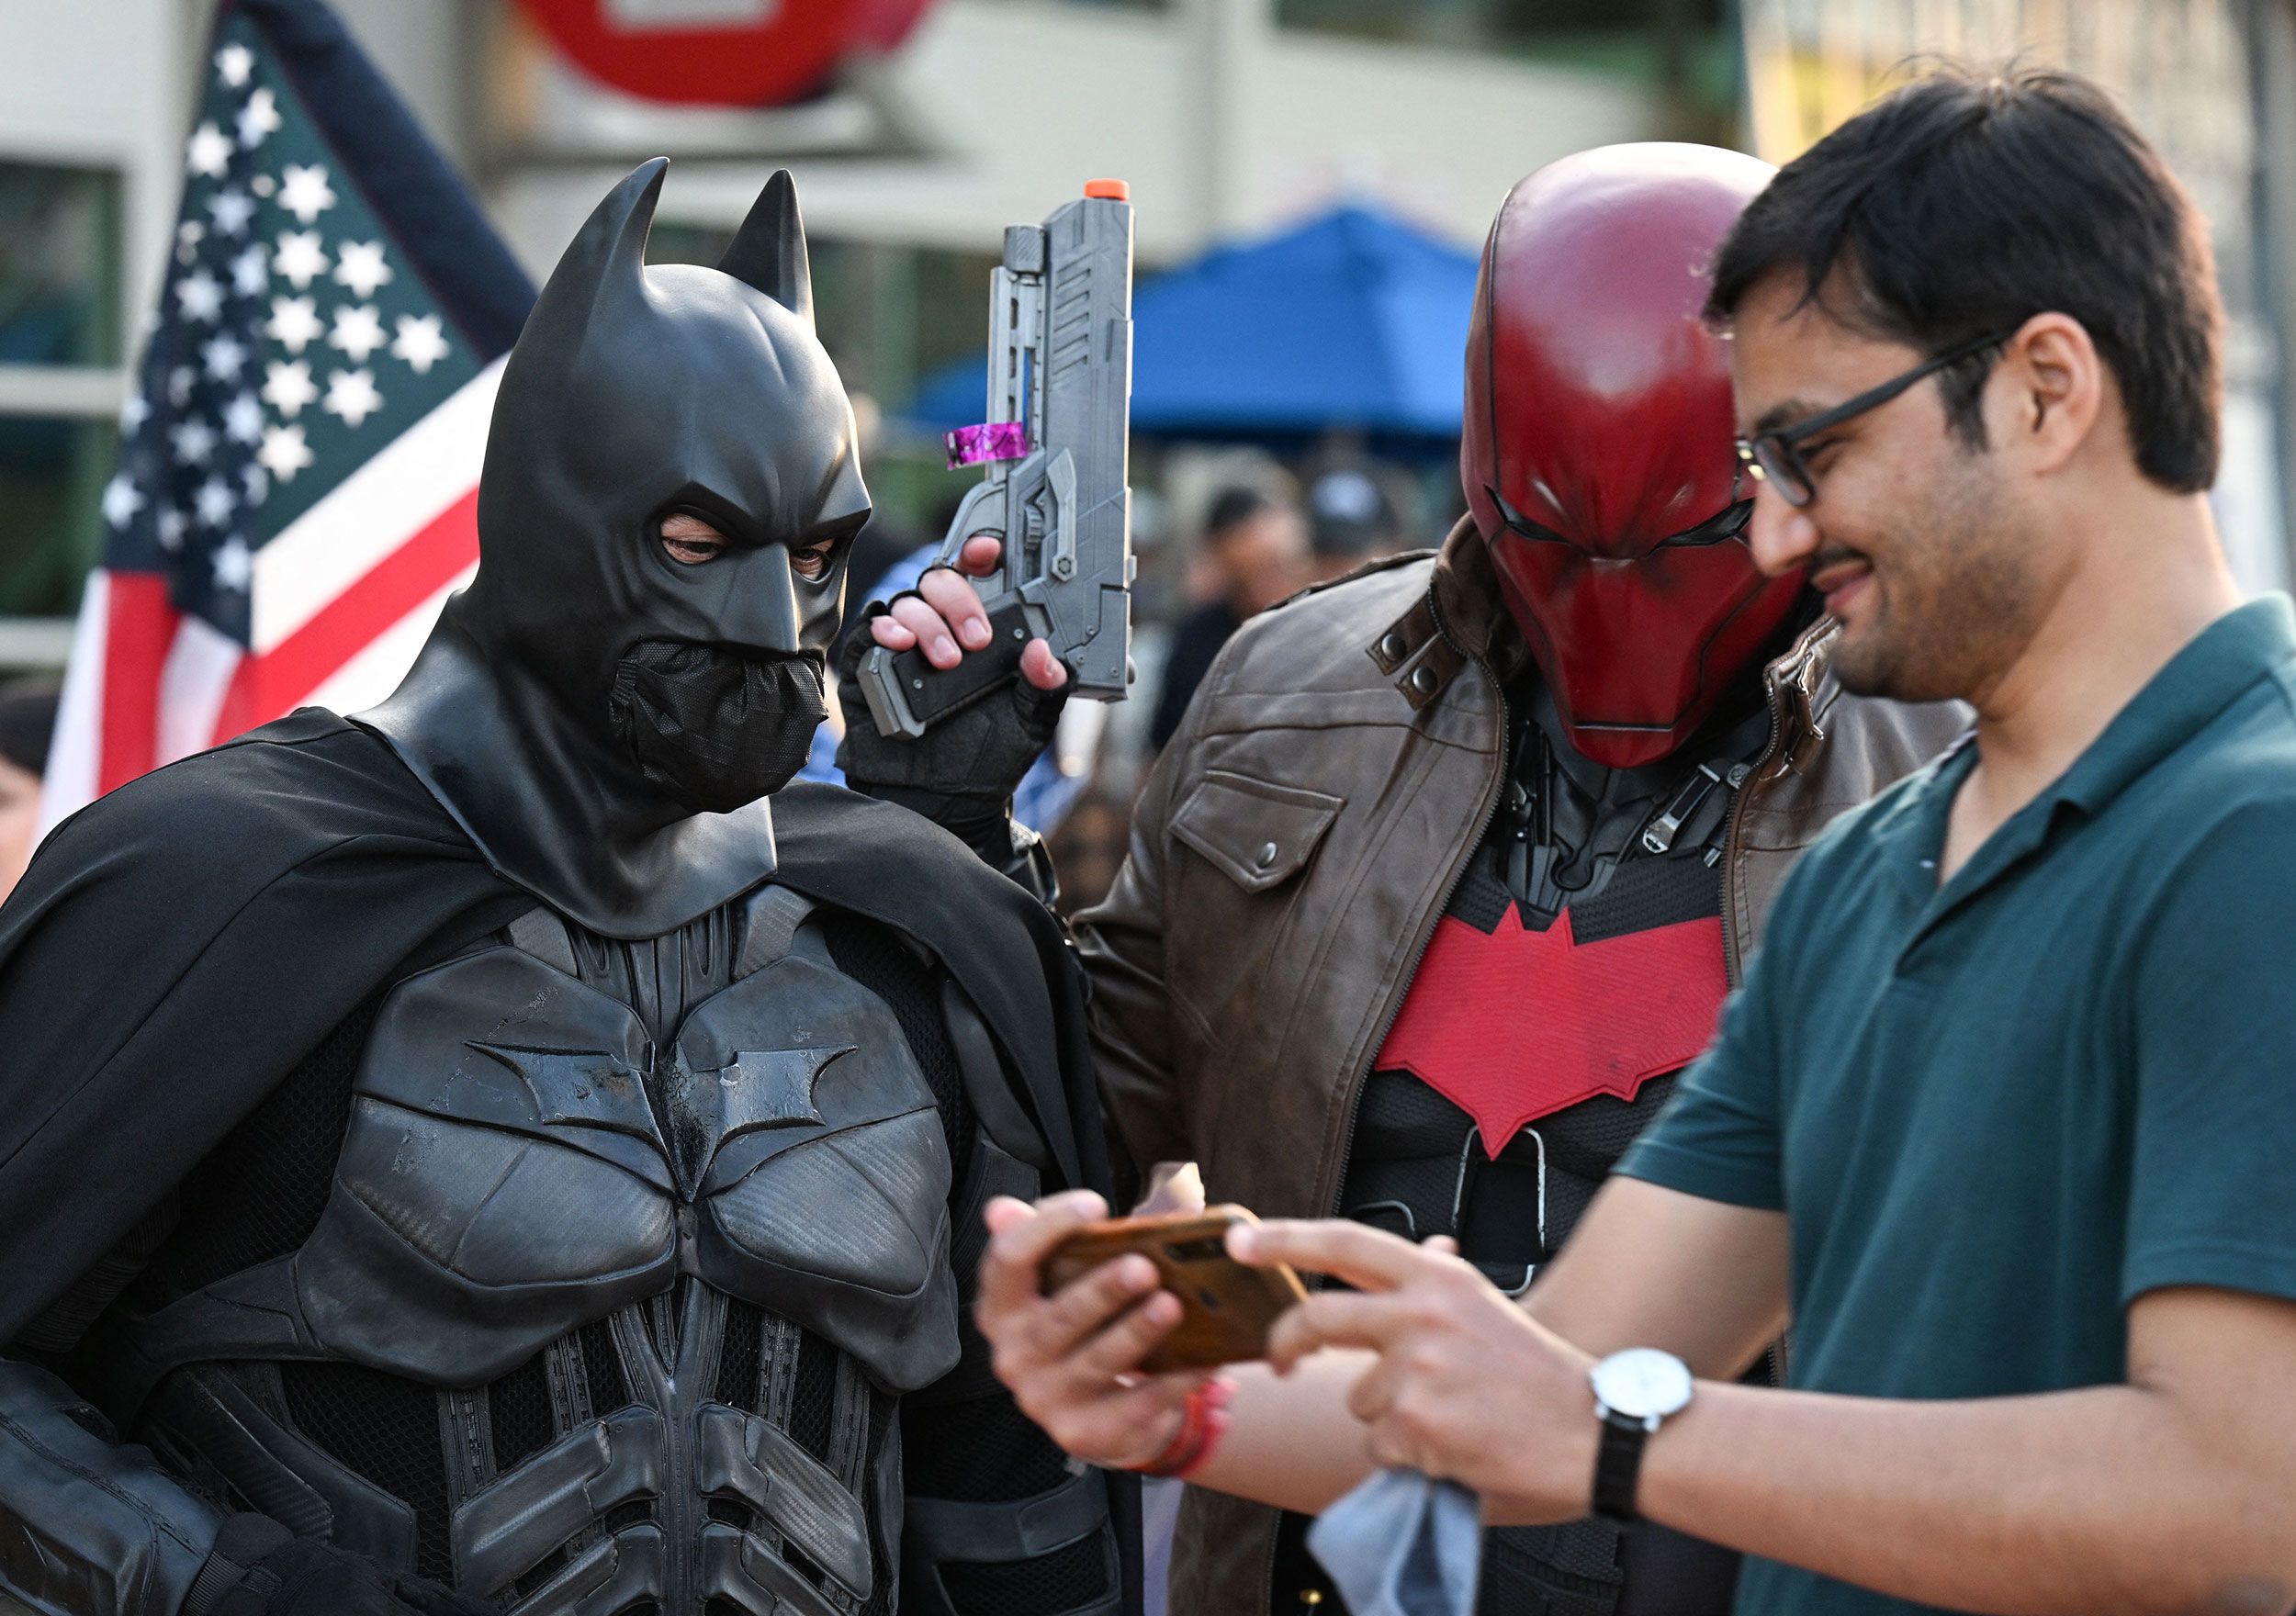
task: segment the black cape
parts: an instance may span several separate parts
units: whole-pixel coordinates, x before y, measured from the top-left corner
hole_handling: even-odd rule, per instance
[[[326,712],[309,709],[124,786],[67,821],[47,841],[0,914],[0,1339],[9,1341],[103,1256],[327,1034],[384,983],[466,947],[535,905],[501,876],[381,740]],[[771,798],[780,883],[906,932],[939,958],[979,1009],[1019,1078],[1064,1185],[1109,1186],[1086,1046],[1081,985],[1059,923],[1043,906],[923,818],[837,788],[797,784]]]

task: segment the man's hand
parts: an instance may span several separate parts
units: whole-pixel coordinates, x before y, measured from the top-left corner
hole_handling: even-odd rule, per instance
[[[850,721],[838,759],[851,785],[872,795],[901,802],[948,828],[996,860],[1001,860],[1007,803],[1024,775],[1052,739],[1064,701],[1068,672],[1042,639],[1032,639],[1022,650],[1019,679],[942,717],[919,738],[881,735],[856,697],[846,699]],[[966,541],[955,567],[928,569],[917,586],[866,619],[867,632],[850,634],[840,658],[839,679],[850,681],[872,645],[897,652],[917,648],[934,668],[948,669],[989,645],[991,627],[971,579],[995,567],[999,541],[980,533]]]
[[[1510,1501],[1510,1520],[1560,1521],[1587,1514],[1599,1434],[1587,1375],[1593,1360],[1532,1319],[1441,1241],[1417,1245],[1350,1221],[1274,1221],[1231,1229],[1228,1249],[1238,1260],[1262,1266],[1281,1262],[1341,1278],[1356,1292],[1318,1292],[1286,1314],[1272,1336],[1270,1363],[1282,1374],[1325,1347],[1355,1347],[1377,1353],[1377,1363],[1355,1382],[1348,1410],[1368,1427],[1372,1457],[1382,1465],[1408,1466]]]
[[[1022,1409],[1068,1453],[1112,1468],[1145,1464],[1164,1452],[1179,1433],[1187,1397],[1206,1376],[1199,1375],[1143,1375],[1138,1365],[1182,1318],[1178,1299],[1157,1288],[1154,1264],[1136,1254],[1100,1265],[1046,1299],[1040,1293],[1041,1263],[1067,1234],[1109,1214],[1103,1199],[1089,1192],[1068,1192],[1030,1206],[1005,1196],[990,1201],[985,1214],[992,1237],[980,1264],[974,1318],[993,1351],[993,1367]]]
[[[992,572],[1001,552],[1000,541],[994,534],[977,533],[968,537],[952,567],[935,567],[923,574],[914,593],[906,593],[869,624],[875,644],[900,652],[922,645],[928,662],[943,670],[957,667],[964,655],[988,646],[991,626],[972,580]],[[1042,638],[1034,638],[1024,648],[1020,665],[1022,678],[1038,690],[1055,691],[1066,684],[1069,673]]]

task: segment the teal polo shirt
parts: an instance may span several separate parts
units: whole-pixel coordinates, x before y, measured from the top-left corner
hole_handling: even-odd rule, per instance
[[[1790,1219],[1794,1387],[1888,1398],[1964,1398],[2037,1393],[2123,1381],[2128,1303],[2156,1286],[2206,1285],[2296,1299],[2296,615],[2275,595],[2220,617],[2162,669],[2057,781],[2001,826],[1942,888],[1936,876],[1951,802],[1976,757],[1967,742],[1830,827],[1789,876],[1759,954],[1712,1047],[1619,1172],[1705,1199],[1785,1212]],[[1924,1609],[1775,1563],[1750,1561],[1736,1605],[1747,1616],[1879,1616]]]

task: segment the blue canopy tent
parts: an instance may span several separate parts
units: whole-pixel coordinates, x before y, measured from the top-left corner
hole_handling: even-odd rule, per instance
[[[1261,438],[1353,430],[1398,447],[1455,440],[1460,431],[1463,355],[1478,266],[1477,257],[1371,208],[1351,204],[1271,238],[1223,247],[1147,282],[1136,291],[1132,426],[1140,433],[1170,437]],[[985,407],[984,361],[974,358],[929,377],[903,416],[918,428],[938,432],[979,421]]]

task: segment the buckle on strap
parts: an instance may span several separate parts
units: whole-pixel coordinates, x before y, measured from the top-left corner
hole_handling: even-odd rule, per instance
[[[1548,1257],[1548,1154],[1543,1136],[1535,1126],[1525,1125],[1514,1138],[1528,1136],[1535,1145],[1537,1258],[1523,1263],[1517,1277],[1514,1263],[1491,1263],[1470,1259],[1503,1294],[1513,1298],[1525,1292]],[[1464,1209],[1474,1180],[1479,1177],[1487,1161],[1496,1159],[1477,1151],[1482,1137],[1479,1123],[1471,1125],[1462,1146],[1456,1179],[1450,1223],[1454,1239],[1462,1238]]]
[[[1436,1233],[1447,1233],[1455,1240],[1462,1238],[1464,1210],[1474,1179],[1480,1175],[1485,1156],[1478,1150],[1482,1139],[1480,1124],[1471,1125],[1462,1144],[1456,1171],[1447,1229],[1422,1229],[1413,1206],[1396,1197],[1363,1203],[1343,1209],[1343,1217],[1395,1233],[1415,1244]],[[1513,1297],[1524,1294],[1548,1259],[1548,1159],[1544,1138],[1535,1126],[1525,1126],[1515,1137],[1528,1135],[1535,1146],[1537,1258],[1519,1265],[1470,1260],[1503,1294]]]

